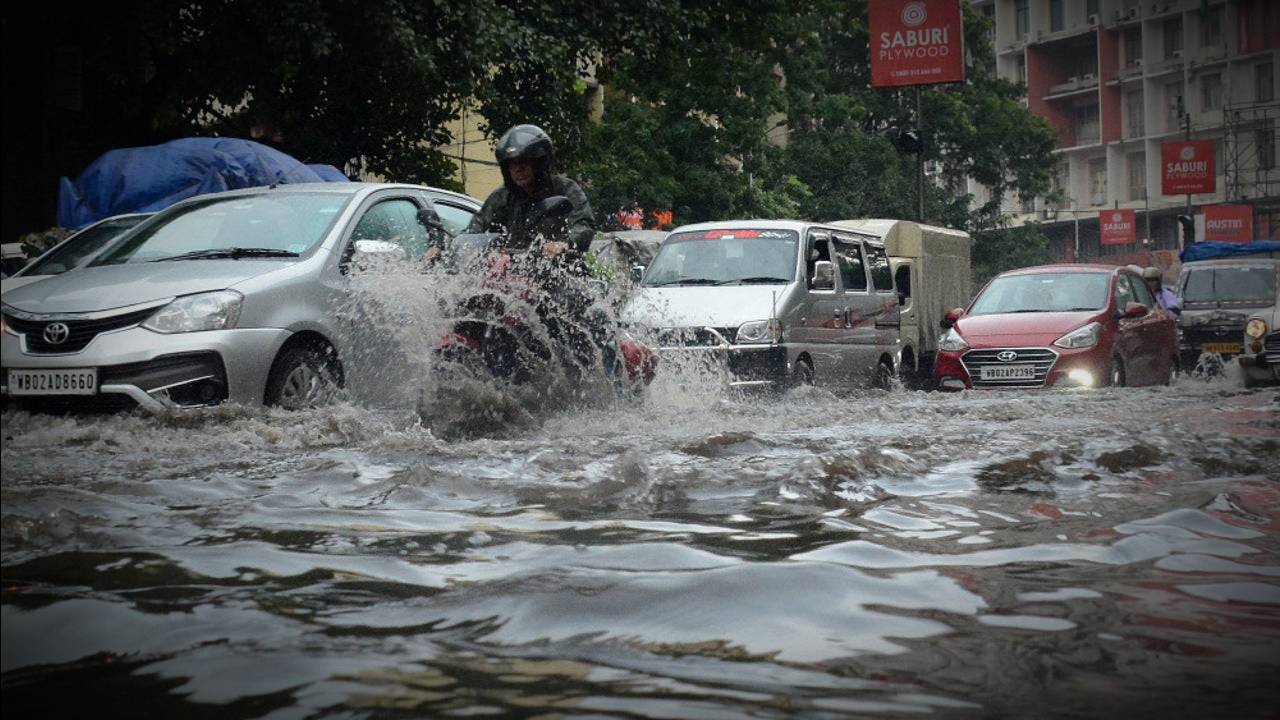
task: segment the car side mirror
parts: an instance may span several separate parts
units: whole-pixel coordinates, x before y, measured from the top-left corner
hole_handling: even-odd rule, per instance
[[[444,226],[437,211],[432,206],[420,208],[417,212],[417,221],[426,228],[430,230],[444,230]]]
[[[375,267],[388,265],[392,263],[405,260],[407,256],[405,249],[397,243],[379,240],[356,240],[353,244],[353,250],[348,265],[356,270],[365,271]]]
[[[965,312],[963,308],[955,308],[945,313],[945,314],[940,323],[941,328],[945,330],[952,328],[959,319],[963,316]]]
[[[630,277],[633,283],[640,284],[646,266],[637,264],[630,267]]]
[[[814,274],[811,283],[811,289],[816,290],[835,290],[835,282],[834,265],[829,261],[818,261],[815,263]]]
[[[1149,308],[1143,304],[1134,302],[1130,302],[1126,304],[1121,317],[1131,319],[1145,317],[1149,312]]]

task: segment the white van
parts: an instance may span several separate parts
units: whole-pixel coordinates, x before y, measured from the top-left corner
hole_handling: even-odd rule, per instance
[[[841,385],[874,383],[887,387],[897,373],[901,348],[899,300],[884,243],[878,237],[827,224],[798,221],[741,220],[683,226],[670,233],[644,274],[635,295],[623,309],[622,320],[665,357],[659,368],[682,366],[665,358],[691,357],[724,370],[731,386],[780,385],[810,383]]]

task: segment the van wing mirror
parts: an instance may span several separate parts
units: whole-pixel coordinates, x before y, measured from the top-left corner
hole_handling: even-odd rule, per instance
[[[829,261],[818,261],[815,263],[814,274],[811,283],[811,289],[816,290],[835,290],[835,282],[834,265]]]
[[[1125,307],[1122,314],[1122,318],[1138,318],[1145,317],[1149,312],[1149,308],[1143,304],[1135,302],[1128,302]]]
[[[957,321],[963,316],[965,312],[963,308],[954,308],[946,313],[940,323],[941,328],[945,330],[949,329],[954,326]]]
[[[637,264],[630,267],[630,277],[633,283],[640,284],[645,268],[645,266]]]

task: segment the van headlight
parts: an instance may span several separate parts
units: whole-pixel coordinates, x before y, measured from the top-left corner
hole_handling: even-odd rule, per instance
[[[781,323],[776,319],[745,322],[739,328],[736,336],[735,343],[755,343],[776,342],[780,341],[782,334]]]
[[[1097,322],[1092,322],[1065,335],[1054,341],[1053,345],[1069,349],[1075,349],[1093,347],[1099,342],[1101,331],[1101,324]]]
[[[238,319],[243,299],[240,293],[228,290],[197,294],[178,298],[159,310],[141,325],[148,329],[165,334],[227,329],[234,327]]]
[[[941,350],[951,352],[961,352],[969,347],[963,337],[952,327],[940,337],[937,347]]]
[[[1266,335],[1268,329],[1265,321],[1260,318],[1254,318],[1249,320],[1245,327],[1245,334],[1252,339],[1258,339]]]

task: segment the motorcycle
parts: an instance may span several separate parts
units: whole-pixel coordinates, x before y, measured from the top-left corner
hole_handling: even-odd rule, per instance
[[[522,251],[508,247],[505,233],[475,233],[456,236],[437,260],[445,273],[479,279],[446,308],[448,330],[432,344],[434,386],[424,390],[419,400],[419,412],[424,421],[453,435],[477,435],[494,425],[535,423],[540,411],[597,399],[602,391],[619,398],[638,398],[654,377],[658,360],[653,350],[622,333],[605,298],[604,284],[558,258],[544,257],[539,242]],[[536,205],[531,225],[566,215],[572,209],[568,199],[557,195]],[[418,219],[430,228],[438,221],[431,210],[424,210]]]

